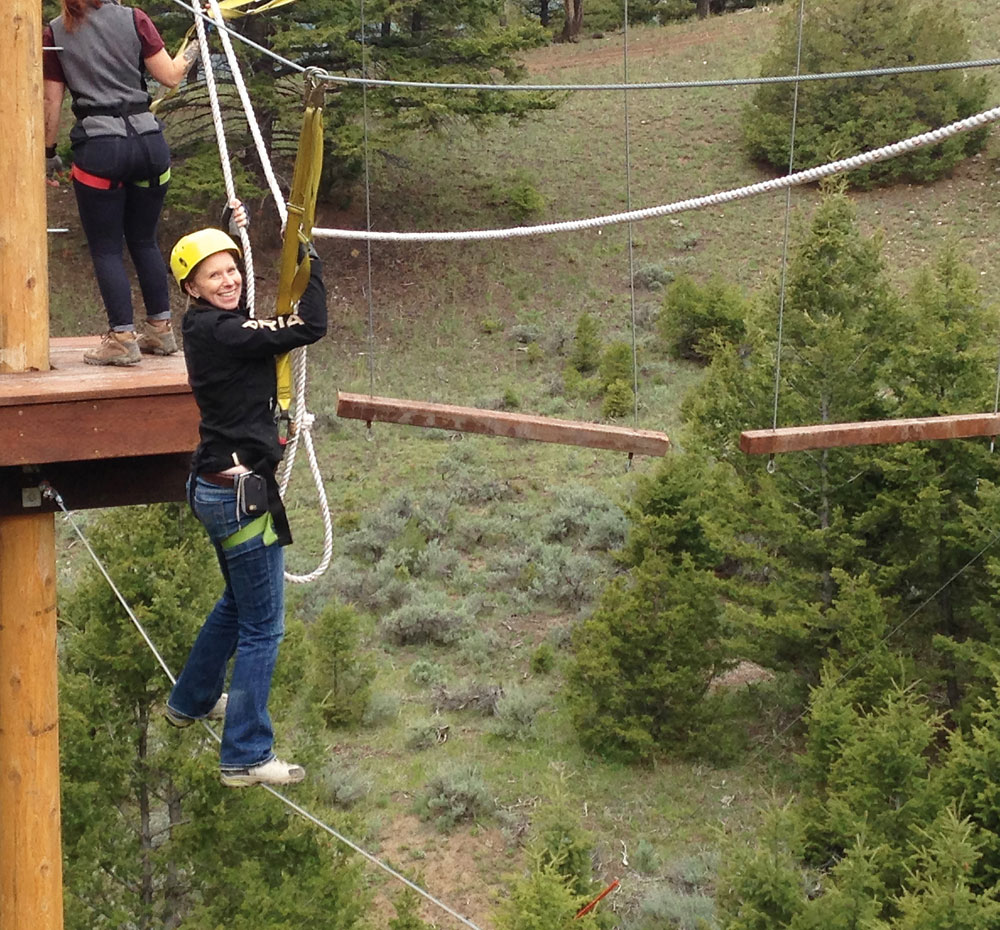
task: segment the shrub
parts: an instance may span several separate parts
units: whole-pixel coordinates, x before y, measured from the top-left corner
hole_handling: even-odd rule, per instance
[[[407,727],[405,743],[407,748],[414,751],[426,749],[443,741],[447,734],[448,726],[435,720],[419,720]]]
[[[676,741],[682,740],[697,726],[700,707],[712,678],[725,661],[720,641],[722,618],[719,583],[712,572],[697,569],[686,553],[676,560],[649,555],[629,578],[617,578],[607,587],[593,616],[580,625],[575,632],[573,659],[567,674],[567,695],[572,717],[584,747],[597,753],[633,761],[649,759]]]
[[[467,619],[463,611],[455,606],[446,595],[439,592],[426,592],[408,604],[396,609],[381,622],[381,630],[384,636],[397,645],[432,643],[438,645],[447,645],[455,642],[459,637]]]
[[[600,360],[600,354],[601,346],[597,321],[590,314],[584,313],[578,320],[569,361],[571,367],[584,376],[597,370]]]
[[[552,645],[547,642],[542,642],[534,651],[531,658],[530,667],[533,672],[537,674],[546,674],[552,671],[555,666],[555,651]]]
[[[640,927],[649,929],[668,927],[680,930],[703,930],[703,928],[715,926],[714,917],[715,909],[712,897],[699,893],[690,893],[667,887],[659,887],[648,893],[643,899],[640,905],[640,912],[643,918]]]
[[[408,673],[408,678],[413,682],[419,684],[436,684],[444,681],[446,676],[444,668],[436,662],[424,659],[417,659],[411,666]]]
[[[637,269],[634,276],[636,286],[649,290],[660,290],[674,280],[674,273],[662,265],[656,264],[646,264]]]
[[[497,737],[508,740],[524,741],[534,738],[533,730],[535,719],[545,699],[540,695],[521,688],[512,688],[501,696],[495,706],[495,719],[492,724],[491,731]]]
[[[498,930],[592,930],[595,926],[593,915],[589,913],[579,920],[573,918],[584,902],[580,896],[574,894],[562,877],[554,868],[544,866],[533,869],[529,875],[518,877],[511,888],[509,897],[502,904],[496,916],[495,922]]]
[[[735,344],[741,340],[745,332],[744,320],[747,314],[745,302],[736,288],[727,285],[720,279],[715,278],[702,287],[688,275],[682,275],[670,287],[665,295],[663,309],[658,321],[659,334],[668,352],[676,356],[701,361],[709,361],[719,344]]]
[[[575,483],[547,489],[555,497],[542,522],[541,536],[544,540],[554,542],[580,540],[587,549],[613,548],[623,542],[628,523],[624,511],[612,501],[593,488]]]
[[[620,380],[630,384],[634,381],[633,349],[631,345],[623,341],[616,341],[609,344],[602,353],[599,369],[599,380],[602,390],[607,391],[615,382]]]
[[[371,783],[354,770],[344,767],[337,766],[329,768],[323,772],[321,779],[322,788],[326,795],[328,802],[345,809],[349,808],[368,795],[371,789]]]
[[[327,726],[341,726],[354,724],[362,719],[370,698],[370,682],[374,676],[375,666],[371,658],[362,654],[360,648],[362,619],[351,606],[330,603],[321,612],[308,631],[312,647],[308,653],[308,675]]]
[[[793,94],[798,93],[798,117],[795,151],[797,170],[883,146],[971,115],[984,109],[988,87],[983,77],[959,71],[895,76],[852,82],[818,82],[799,85],[761,85],[743,114],[744,143],[749,154],[783,172],[789,168],[789,126]],[[805,21],[802,39],[802,60],[815,72],[851,70],[914,62],[955,61],[969,58],[970,48],[961,20],[944,4],[924,4],[914,12],[912,0],[826,0],[813,6]],[[848,183],[862,188],[904,180],[927,182],[948,174],[961,159],[984,148],[987,133],[981,130],[952,137],[943,143],[848,173]],[[765,76],[792,73],[796,61],[798,18],[790,13],[761,71]]]
[[[373,727],[391,723],[399,716],[400,706],[400,699],[395,695],[382,692],[377,692],[371,696],[361,722],[368,727]]]
[[[476,769],[468,766],[453,766],[438,773],[428,782],[418,803],[418,808],[424,816],[435,821],[440,829],[450,829],[460,822],[473,821],[492,812],[494,806],[489,789]]]
[[[616,419],[628,416],[634,412],[635,396],[632,384],[623,380],[616,380],[608,386],[602,405],[602,416],[611,419]]]

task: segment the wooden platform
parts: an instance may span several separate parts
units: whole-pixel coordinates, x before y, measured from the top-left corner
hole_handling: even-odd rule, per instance
[[[99,337],[53,339],[50,349],[51,371],[0,374],[0,514],[56,509],[49,503],[36,504],[29,490],[45,479],[58,489],[70,509],[184,499],[184,481],[190,456],[198,442],[198,411],[188,384],[182,354],[166,357],[144,356],[141,364],[126,368],[85,365],[82,356],[85,349],[95,346]]]
[[[371,422],[377,421],[514,438],[583,446],[600,449],[659,456],[665,455],[670,445],[667,435],[661,432],[624,427],[448,405],[338,392],[338,416]]]
[[[876,421],[840,423],[750,431],[742,432],[740,439],[740,449],[746,454],[768,454],[851,446],[900,443],[917,441],[991,437],[1000,435],[1000,415],[987,413]]]

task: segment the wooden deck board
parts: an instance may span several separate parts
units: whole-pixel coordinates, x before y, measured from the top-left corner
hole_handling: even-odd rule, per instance
[[[51,370],[0,374],[0,466],[11,466],[192,452],[198,441],[198,412],[188,382],[182,354],[166,357],[145,356],[139,365],[124,368],[85,365],[82,351],[96,344],[96,337],[78,337],[53,340],[50,349]]]
[[[371,421],[378,421],[530,440],[583,446],[608,450],[662,456],[669,450],[669,440],[666,434],[655,431],[513,413],[338,392],[337,414],[342,417]]]

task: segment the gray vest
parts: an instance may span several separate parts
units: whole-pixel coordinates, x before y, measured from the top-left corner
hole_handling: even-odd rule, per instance
[[[78,121],[73,135],[98,136],[124,136],[128,134],[125,124],[127,118],[136,133],[158,132],[159,125],[153,114],[148,112],[149,98],[144,77],[141,42],[136,29],[132,8],[119,6],[116,0],[106,0],[99,9],[89,9],[86,18],[73,32],[67,32],[62,15],[51,22],[55,43],[63,49],[57,53],[73,100],[73,109]]]

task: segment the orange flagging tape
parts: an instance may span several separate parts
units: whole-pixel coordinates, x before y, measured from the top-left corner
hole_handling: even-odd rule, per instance
[[[620,884],[619,880],[615,879],[612,883],[593,900],[582,908],[577,912],[574,919],[579,919],[593,909],[597,904]]]

